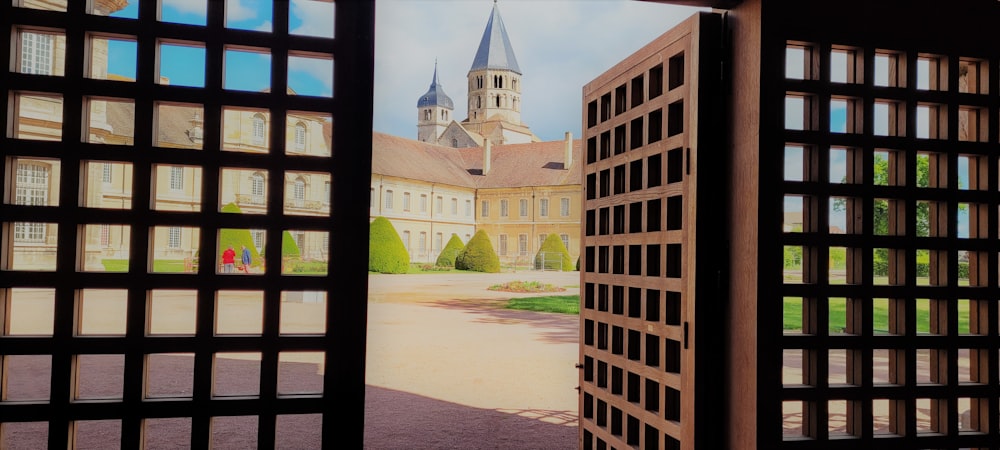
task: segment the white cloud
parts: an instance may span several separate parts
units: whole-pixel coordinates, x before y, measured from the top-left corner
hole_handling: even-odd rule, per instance
[[[690,8],[622,0],[549,0],[545,1],[504,1],[498,5],[523,75],[522,120],[544,140],[562,139],[567,130],[580,137],[582,87],[615,64],[696,11]],[[374,125],[376,130],[406,137],[416,137],[416,101],[430,84],[435,58],[439,61],[438,75],[445,91],[455,102],[454,118],[461,120],[467,115],[466,77],[493,5],[489,2],[460,2],[444,0],[379,0],[376,12],[375,107]]]
[[[226,21],[240,21],[255,18],[257,15],[257,11],[253,8],[246,5],[240,0],[226,0]]]
[[[323,95],[328,95],[332,94],[333,67],[333,60],[301,57],[289,56],[288,67],[289,73],[299,72],[307,74],[312,77],[321,82],[324,88]]]
[[[162,0],[162,6],[173,8],[179,12],[184,13],[196,14],[200,16],[205,16],[207,8],[207,0]]]
[[[267,32],[271,32],[273,28],[273,24],[270,20],[266,20],[254,28],[255,31]]]
[[[334,37],[334,27],[335,7],[333,2],[304,0],[292,0],[291,5],[291,15],[301,20],[301,24],[289,32],[292,34],[331,38]]]

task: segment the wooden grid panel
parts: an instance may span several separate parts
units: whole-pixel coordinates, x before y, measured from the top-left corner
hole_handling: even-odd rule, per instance
[[[345,252],[353,239],[330,239],[334,229],[339,236],[364,235],[367,229],[367,199],[349,194],[351,187],[366,182],[370,159],[373,4],[336,4],[336,38],[292,35],[289,29],[290,2],[274,1],[270,33],[226,28],[225,2],[208,2],[203,26],[158,21],[159,1],[142,0],[135,19],[103,17],[100,7],[114,2],[65,2],[61,11],[45,10],[61,3],[25,1],[0,4],[0,22],[14,41],[0,50],[0,60],[10,61],[11,70],[0,73],[6,103],[0,113],[7,128],[0,140],[4,155],[3,252],[0,270],[0,377],[0,447],[23,442],[55,448],[93,445],[132,448],[166,442],[204,448],[208,443],[271,448],[278,442],[315,446],[362,442],[365,302],[366,289],[362,264],[327,257]],[[200,50],[205,64],[203,85],[171,85],[158,71],[168,47]],[[288,72],[304,60],[328,64],[337,97],[293,95]],[[230,57],[246,51],[270,57],[260,68],[271,77],[265,89],[239,90],[223,70]],[[220,255],[228,243],[226,230],[240,230],[269,258],[266,266],[256,248],[247,274],[232,274]],[[109,40],[132,45],[136,56],[134,79],[110,77],[101,68]],[[284,258],[289,245],[314,264]],[[176,114],[185,113],[186,127],[171,130]],[[232,140],[246,123],[246,140]],[[226,207],[227,202],[243,206],[239,215]],[[355,148],[350,154],[338,154],[337,148]]]
[[[689,376],[682,368],[683,315],[687,272],[683,268],[685,245],[685,194],[687,187],[684,150],[688,138],[684,131],[690,112],[685,106],[691,90],[685,80],[684,63],[690,52],[690,34],[685,34],[646,54],[630,68],[602,79],[600,90],[584,96],[584,137],[586,144],[584,246],[582,261],[581,440],[584,448],[615,448],[633,446],[654,449],[680,448],[685,420],[682,410],[682,377]]]
[[[988,448],[997,443],[997,244],[997,100],[995,60],[988,55],[934,54],[919,51],[844,46],[829,42],[789,41],[785,51],[785,176],[779,185],[784,204],[783,234],[784,276],[782,298],[769,299],[783,305],[781,414],[784,444],[791,448],[826,448],[831,440],[846,439],[861,445],[952,446]]]

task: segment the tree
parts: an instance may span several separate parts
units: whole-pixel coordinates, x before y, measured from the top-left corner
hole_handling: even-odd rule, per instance
[[[376,218],[370,223],[369,238],[369,271],[384,273],[407,273],[409,269],[409,255],[400,237],[389,220],[381,216]]]
[[[458,235],[453,233],[451,237],[439,255],[435,263],[436,266],[447,267],[455,267],[455,261],[458,255],[465,247]]]
[[[499,259],[494,250],[488,236],[484,230],[479,230],[470,240],[465,247],[458,255],[455,262],[455,267],[460,270],[466,270],[492,273],[496,273],[500,272],[500,264]]]
[[[564,271],[573,271],[575,266],[561,238],[555,234],[549,234],[543,242],[535,257],[535,267],[543,269],[558,269]],[[552,259],[555,254],[559,254],[559,260]]]

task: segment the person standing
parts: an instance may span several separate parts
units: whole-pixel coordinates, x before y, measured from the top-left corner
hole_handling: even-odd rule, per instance
[[[245,247],[245,245],[241,245],[241,255],[242,269],[245,273],[249,273],[249,268],[252,261],[251,254],[248,248]]]
[[[223,273],[233,273],[235,266],[235,251],[231,245],[222,253]]]

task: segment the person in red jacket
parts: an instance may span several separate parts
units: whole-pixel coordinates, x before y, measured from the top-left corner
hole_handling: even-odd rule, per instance
[[[236,253],[231,245],[222,253],[223,273],[233,273],[235,266],[235,257]]]

